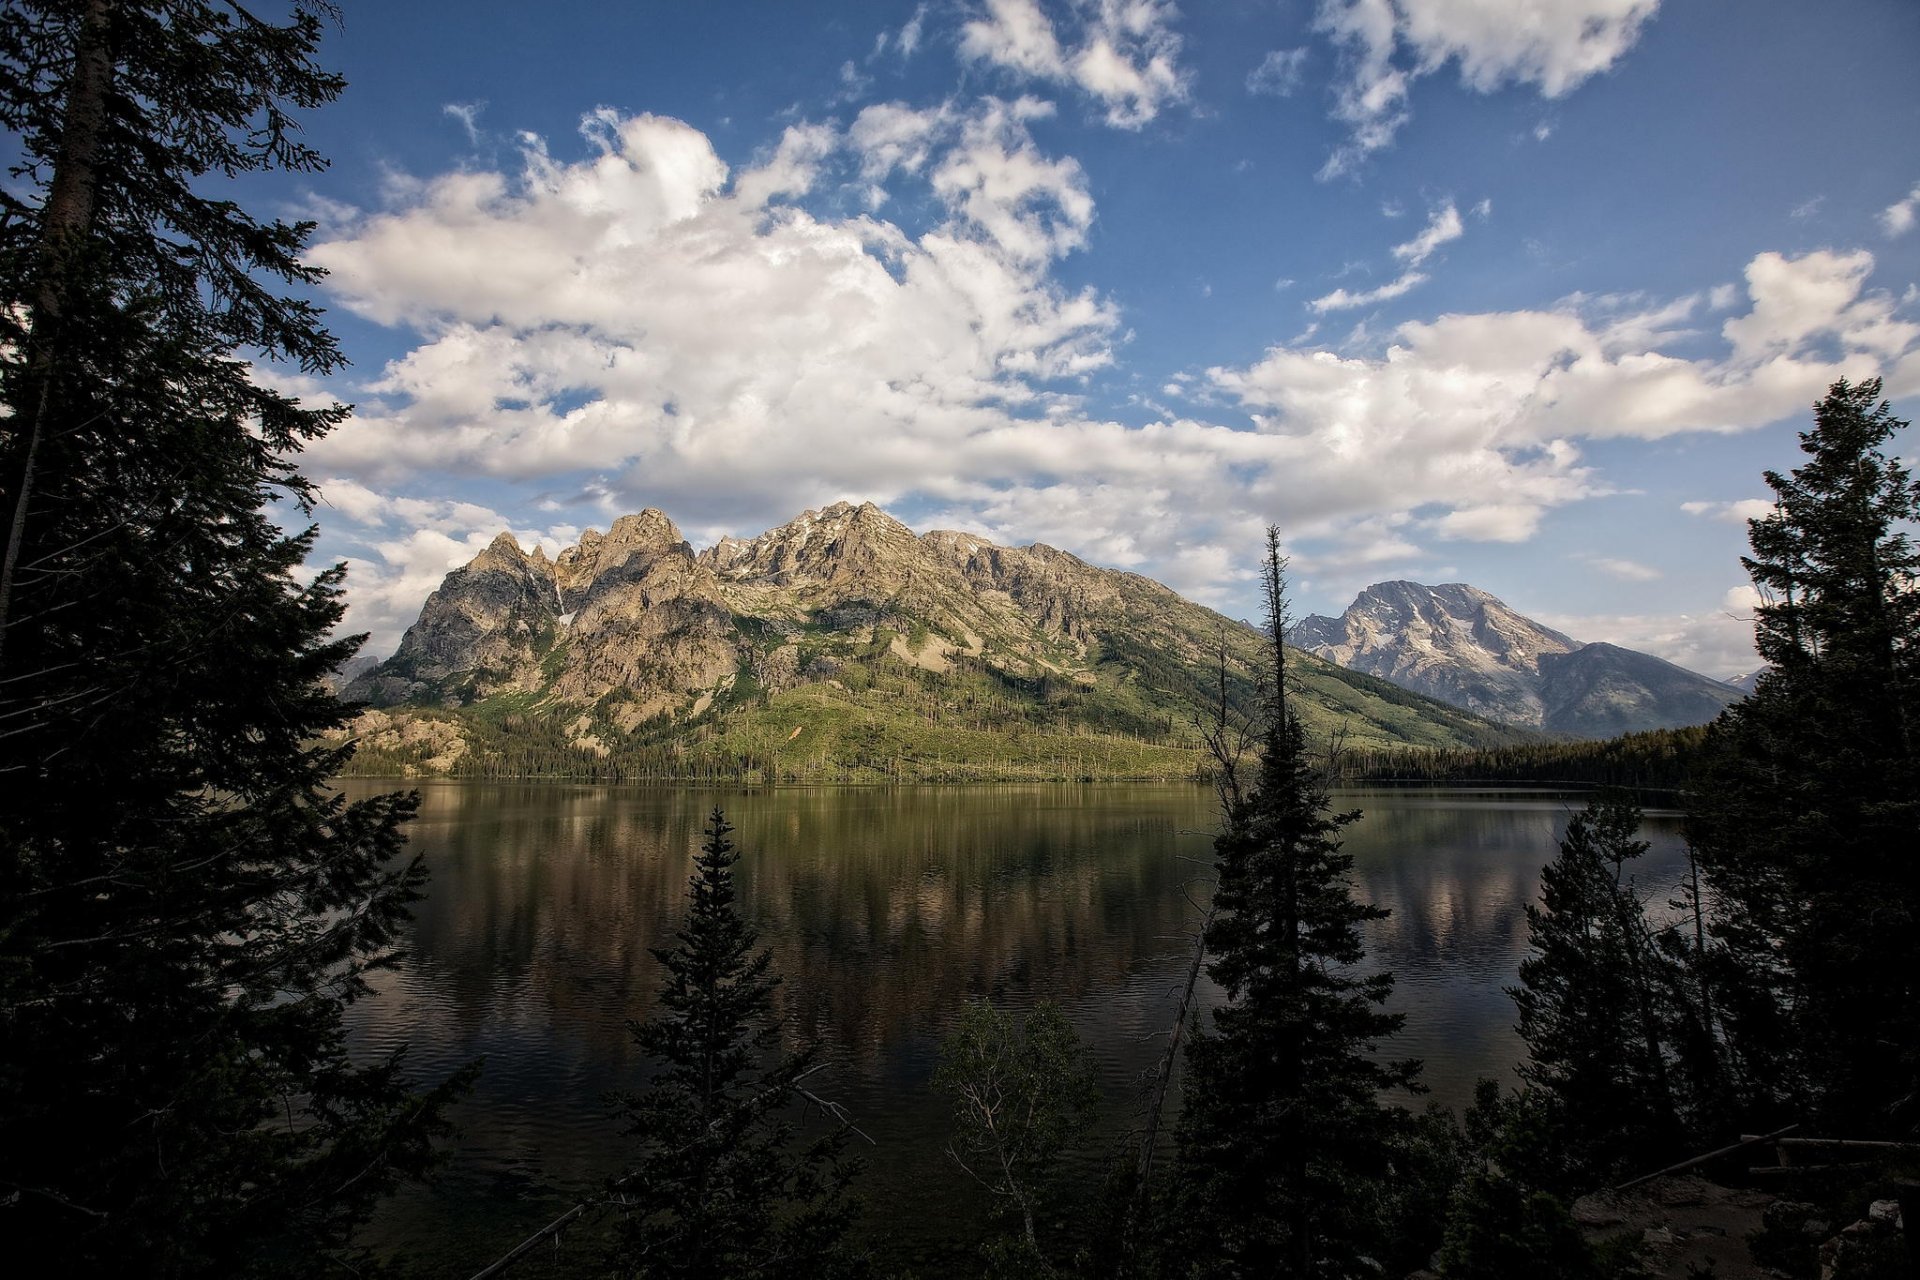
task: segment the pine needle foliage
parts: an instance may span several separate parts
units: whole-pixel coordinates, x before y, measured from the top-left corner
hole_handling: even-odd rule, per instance
[[[1510,989],[1529,1056],[1518,1072],[1555,1123],[1554,1146],[1588,1188],[1616,1175],[1658,1167],[1688,1143],[1677,1084],[1675,994],[1686,986],[1674,954],[1661,946],[1630,868],[1651,846],[1637,837],[1642,812],[1624,793],[1603,793],[1568,821],[1559,854],[1542,872],[1540,903],[1527,905],[1529,953],[1519,966],[1519,986]]]
[[[1750,523],[1751,555],[1742,560],[1765,602],[1756,610],[1756,644],[1769,666],[1750,698],[1730,708],[1711,728],[1704,767],[1690,800],[1690,834],[1711,887],[1724,906],[1717,931],[1738,979],[1727,985],[1727,1021],[1734,1054],[1755,1111],[1812,1120],[1857,1136],[1920,1133],[1920,837],[1920,554],[1911,537],[1920,513],[1920,486],[1890,450],[1906,422],[1894,416],[1877,380],[1838,381],[1814,408],[1814,427],[1799,436],[1805,462],[1789,474],[1766,473],[1776,510]]]
[[[843,1155],[844,1127],[800,1146],[790,1117],[801,1083],[813,1064],[813,1052],[784,1053],[773,999],[779,984],[769,950],[756,950],[757,934],[738,909],[733,869],[739,859],[724,812],[714,809],[689,884],[689,907],[674,946],[651,951],[666,971],[655,1017],[628,1025],[635,1042],[659,1068],[643,1089],[618,1098],[628,1133],[641,1143],[633,1168],[614,1182],[613,1193],[624,1209],[610,1261],[614,1274],[629,1277],[711,1280],[736,1277],[801,1278],[862,1275],[866,1264],[843,1240],[855,1212],[847,1189],[857,1170]]]
[[[334,98],[342,80],[314,62],[327,8],[296,1],[280,23],[210,0],[19,0],[0,9],[0,116],[15,163],[0,198],[0,699],[0,1231],[17,1257],[61,1258],[63,1275],[298,1275],[358,1265],[352,1231],[396,1180],[427,1168],[449,1088],[413,1094],[398,1057],[368,1065],[348,1055],[343,1011],[389,963],[425,872],[401,847],[413,800],[392,795],[349,804],[327,787],[351,751],[314,745],[345,718],[321,679],[358,646],[331,635],[343,616],[342,570],[303,571],[313,531],[285,533],[269,507],[304,525],[313,493],[293,458],[346,416],[341,405],[307,406],[252,376],[256,363],[324,374],[341,360],[303,289],[319,275],[298,257],[312,226],[253,218],[232,199],[228,179],[264,169],[312,170],[323,162],[299,140],[296,114]]]
[[[1399,1029],[1404,1017],[1382,1010],[1392,986],[1392,975],[1356,972],[1365,957],[1362,927],[1388,913],[1354,898],[1350,882],[1352,858],[1341,850],[1339,833],[1359,815],[1334,812],[1287,696],[1285,573],[1276,531],[1270,529],[1263,571],[1272,693],[1254,785],[1238,798],[1229,794],[1223,830],[1216,840],[1216,912],[1206,937],[1209,973],[1228,997],[1188,1045],[1185,1102],[1179,1126],[1177,1213],[1187,1245],[1179,1250],[1201,1274],[1229,1276],[1345,1277],[1377,1273],[1383,1243],[1385,1186],[1392,1172],[1395,1133],[1408,1118],[1404,1110],[1381,1106],[1383,1092],[1415,1088],[1418,1063],[1376,1061],[1376,1047]]]

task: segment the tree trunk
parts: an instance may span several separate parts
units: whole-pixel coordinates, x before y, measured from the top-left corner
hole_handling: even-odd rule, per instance
[[[53,373],[68,301],[73,266],[93,228],[98,183],[97,164],[107,124],[107,100],[113,77],[110,32],[114,0],[89,0],[76,37],[74,67],[63,115],[61,145],[44,210],[36,276],[30,291],[33,310],[29,341],[35,409],[25,428],[25,444],[7,502],[5,552],[0,564],[0,657],[12,619],[15,580],[42,441],[51,410]]]

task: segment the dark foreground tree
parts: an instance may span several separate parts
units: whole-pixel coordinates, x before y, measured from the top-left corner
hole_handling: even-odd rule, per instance
[[[855,1210],[847,1189],[855,1170],[843,1157],[845,1128],[798,1147],[790,1114],[813,1055],[782,1052],[770,951],[756,951],[756,932],[738,913],[732,869],[738,859],[723,812],[714,810],[690,882],[688,912],[674,948],[652,951],[667,972],[655,1018],[629,1024],[635,1041],[661,1068],[643,1090],[622,1097],[622,1112],[641,1147],[634,1168],[614,1182],[614,1195],[625,1210],[610,1263],[619,1276],[712,1280],[737,1277],[825,1277],[863,1274],[865,1262],[843,1242]]]
[[[1464,1116],[1461,1137],[1469,1155],[1451,1190],[1452,1205],[1437,1258],[1439,1273],[1448,1280],[1599,1280],[1607,1273],[1586,1243],[1568,1207],[1586,1176],[1570,1157],[1562,1135],[1562,1118],[1550,1095],[1535,1087],[1503,1093],[1497,1081],[1479,1080],[1475,1100]]]
[[[1815,408],[1815,426],[1799,438],[1807,460],[1789,475],[1765,474],[1778,502],[1773,514],[1750,522],[1752,555],[1742,560],[1766,602],[1756,610],[1756,644],[1768,667],[1750,698],[1731,707],[1711,729],[1705,763],[1691,797],[1690,834],[1723,913],[1717,930],[1739,980],[1725,983],[1724,1013],[1736,1064],[1757,1111],[1811,1118],[1850,1136],[1915,1132],[1920,1123],[1920,839],[1920,559],[1909,536],[1920,511],[1920,489],[1888,449],[1906,423],[1894,417],[1877,381],[1841,382]]]
[[[1208,1275],[1338,1277],[1371,1273],[1382,1253],[1396,1134],[1408,1119],[1405,1111],[1381,1106],[1382,1092],[1414,1087],[1417,1063],[1376,1061],[1375,1050],[1404,1020],[1381,1009],[1392,987],[1391,974],[1359,975],[1353,970],[1365,959],[1360,926],[1387,913],[1354,899],[1349,881],[1352,859],[1341,851],[1339,831],[1359,815],[1333,813],[1286,692],[1284,566],[1271,530],[1264,569],[1272,694],[1256,779],[1243,798],[1231,802],[1216,846],[1215,916],[1207,932],[1208,972],[1227,994],[1210,1028],[1189,1041],[1175,1201],[1178,1264]]]
[[[1651,846],[1638,838],[1642,811],[1625,793],[1606,792],[1569,820],[1558,857],[1542,871],[1541,902],[1527,906],[1530,954],[1519,965],[1519,985],[1511,990],[1528,1056],[1519,1074],[1538,1096],[1532,1101],[1552,1117],[1556,1149],[1589,1188],[1620,1174],[1657,1167],[1688,1148],[1702,1091],[1687,1086],[1701,1075],[1687,1049],[1702,1042],[1681,961],[1651,922],[1630,868]]]
[[[302,575],[312,533],[284,534],[266,512],[280,498],[302,524],[312,492],[289,459],[345,415],[340,406],[305,407],[254,380],[250,360],[324,372],[340,360],[310,304],[275,292],[315,278],[297,257],[310,227],[254,220],[232,202],[226,180],[249,169],[317,167],[288,113],[332,99],[342,83],[311,60],[322,30],[316,6],[296,3],[280,25],[211,0],[17,0],[0,11],[0,115],[16,164],[0,201],[0,538],[0,1218],[12,1256],[62,1259],[62,1274],[297,1274],[327,1270],[374,1199],[427,1162],[443,1096],[410,1094],[395,1061],[355,1067],[343,1042],[343,1009],[386,962],[424,873],[398,857],[412,800],[389,796],[349,805],[325,787],[346,754],[312,745],[343,716],[321,679],[357,646],[327,638],[341,617],[340,570]]]

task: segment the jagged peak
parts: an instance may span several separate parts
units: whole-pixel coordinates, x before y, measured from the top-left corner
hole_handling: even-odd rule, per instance
[[[671,518],[656,508],[645,508],[641,512],[617,517],[606,536],[608,541],[662,543],[670,545],[684,541],[680,531]]]
[[[503,568],[522,568],[529,562],[512,531],[502,530],[468,565],[468,569]]]

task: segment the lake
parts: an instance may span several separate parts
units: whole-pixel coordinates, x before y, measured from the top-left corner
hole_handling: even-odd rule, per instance
[[[411,1068],[433,1079],[484,1056],[480,1084],[455,1113],[462,1132],[441,1182],[397,1197],[375,1225],[374,1242],[418,1256],[434,1275],[467,1276],[623,1168],[625,1142],[604,1098],[645,1078],[625,1022],[650,1015],[662,971],[647,949],[671,943],[704,818],[717,803],[737,827],[741,905],[773,952],[794,1037],[816,1037],[832,1067],[809,1083],[847,1108],[876,1145],[860,1144],[872,1235],[884,1258],[930,1277],[966,1268],[983,1204],[944,1153],[950,1108],[928,1088],[940,1038],[968,997],[983,995],[1015,1009],[1049,998],[1064,1008],[1091,1050],[1107,1100],[1089,1166],[1121,1140],[1136,1117],[1140,1079],[1161,1053],[1207,880],[1216,805],[1209,789],[1180,785],[1078,784],[957,787],[718,789],[427,782],[412,839],[434,874],[411,931],[409,962],[349,1014],[354,1048],[369,1054],[407,1043]],[[1405,1032],[1383,1050],[1424,1059],[1432,1098],[1458,1107],[1481,1075],[1508,1077],[1520,1051],[1506,995],[1526,946],[1524,909],[1579,797],[1541,790],[1343,789],[1334,803],[1365,815],[1346,832],[1357,894],[1393,912],[1369,928],[1369,963],[1398,975],[1393,1007],[1408,1014]],[[1638,879],[1664,901],[1685,869],[1677,814],[1651,812]],[[514,1275],[554,1274],[587,1245],[574,1239],[556,1264],[548,1251]],[[358,795],[397,785],[354,779],[343,787]]]

